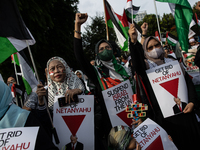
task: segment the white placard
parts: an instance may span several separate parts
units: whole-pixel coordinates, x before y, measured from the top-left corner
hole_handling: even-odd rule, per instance
[[[131,122],[132,124],[132,120],[131,118],[127,118],[127,113],[125,110],[127,106],[127,105],[131,105],[133,103],[132,96],[133,94],[132,87],[129,80],[127,80],[113,87],[103,91],[102,92],[106,106],[113,128],[114,126],[123,125],[130,126]]]
[[[157,99],[163,115],[165,118],[170,116],[175,115],[173,108],[176,104],[174,100],[174,97],[179,97],[182,103],[188,103],[188,95],[187,88],[186,84],[185,79],[178,61],[171,61],[173,62],[166,63],[162,65],[156,67],[152,69],[147,70],[146,72],[154,92]]]
[[[0,129],[0,149],[3,150],[19,150],[17,149],[26,150],[24,149],[34,150],[35,148],[35,144],[39,128],[40,127],[21,127],[17,128],[12,128]]]
[[[58,102],[58,98],[63,96],[56,96],[55,99],[53,117],[53,122],[57,132],[60,143],[58,145],[56,144],[59,149],[61,149],[66,145],[71,142],[70,137],[72,134],[77,136],[78,140],[77,141],[83,144],[84,150],[93,149],[94,149],[94,96],[92,95],[80,95],[78,96],[79,100],[79,103],[74,104],[66,106],[67,107],[59,107]]]
[[[173,142],[169,140],[167,132],[160,126],[150,119],[148,117],[145,121],[136,128],[135,128],[133,132],[133,136],[140,145],[142,149],[143,150],[154,150],[152,149],[159,150],[178,150]]]

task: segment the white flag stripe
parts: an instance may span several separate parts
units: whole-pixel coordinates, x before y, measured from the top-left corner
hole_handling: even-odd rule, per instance
[[[35,89],[33,88],[37,87],[38,82],[34,75],[33,71],[32,70],[28,64],[26,62],[22,56],[18,53],[18,59],[20,64],[20,68],[22,73],[22,77],[27,81],[32,89]]]
[[[168,40],[172,41],[171,42],[176,44],[178,41],[177,41],[169,36],[168,35]]]
[[[119,31],[114,24],[113,24],[116,35],[119,43],[123,48],[124,45],[124,41],[125,43],[126,39]]]

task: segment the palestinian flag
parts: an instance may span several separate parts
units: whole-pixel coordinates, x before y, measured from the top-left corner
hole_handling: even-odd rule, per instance
[[[167,32],[166,34],[166,38],[169,45],[173,46],[177,46],[176,45],[178,42],[178,38],[170,33],[171,32]]]
[[[124,11],[126,10],[124,10],[122,18],[120,21],[121,21],[124,26],[124,24],[129,27],[125,29],[128,29],[129,29],[130,25],[131,23],[132,25],[132,19],[128,17],[127,16],[126,12]],[[138,33],[138,41],[141,41],[141,37],[142,31],[139,25],[133,20],[133,22],[135,25],[136,29]],[[128,34],[128,30],[127,31]]]
[[[158,31],[155,31],[155,37],[160,41],[161,41]]]
[[[12,62],[14,62],[15,60],[16,63],[20,68],[22,75],[22,79],[24,83],[24,85],[26,89],[26,91],[28,95],[32,93],[31,92],[36,90],[38,82],[31,67],[29,66],[31,66],[28,60],[23,51],[18,52],[20,53],[16,53],[12,55],[11,54]]]
[[[125,10],[125,12],[128,18],[134,19],[136,16],[136,15],[138,12],[140,8],[141,7],[139,7],[132,5],[132,0],[127,0],[127,4]]]
[[[0,49],[0,63],[1,63],[14,53],[19,51],[22,50],[27,47],[27,42],[30,46],[31,45],[35,44],[35,41],[33,37],[23,21],[18,9],[16,2],[16,0],[1,0],[0,3],[0,26],[1,24],[0,33],[0,44],[1,42]]]
[[[163,2],[168,2],[173,15],[175,19],[175,22],[178,36],[180,45],[181,45],[182,50],[186,51],[187,52],[189,47],[188,40],[188,35],[190,27],[190,24],[193,16],[193,12],[191,7],[188,1],[186,0],[158,0],[156,1]]]
[[[114,11],[111,7],[109,3],[105,0],[105,8],[107,21],[106,22],[109,27],[114,28],[114,30],[115,32],[120,46],[123,51],[128,51],[128,36],[127,32],[121,23]]]

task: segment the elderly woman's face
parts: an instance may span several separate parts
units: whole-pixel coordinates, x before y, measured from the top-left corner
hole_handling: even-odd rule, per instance
[[[56,82],[63,82],[66,76],[65,68],[64,66],[60,61],[56,60],[52,60],[49,65],[49,69],[48,71],[51,79]]]
[[[100,44],[99,47],[99,53],[103,52],[106,48],[108,50],[112,50],[112,49],[109,45],[108,43],[104,42]]]
[[[155,40],[156,39],[151,39],[148,43],[147,48],[147,52],[149,52],[156,48],[160,48],[161,47],[161,43]]]

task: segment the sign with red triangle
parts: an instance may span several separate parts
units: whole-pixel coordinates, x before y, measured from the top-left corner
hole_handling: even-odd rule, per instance
[[[127,114],[126,110],[123,111],[117,114],[116,115],[130,127],[131,127],[132,119],[131,118],[127,118]]]
[[[172,80],[159,84],[161,85],[159,86],[161,86],[171,94],[175,97],[177,98],[178,89],[179,85],[179,78],[177,78]]]
[[[73,135],[75,136],[78,130],[84,119],[86,115],[79,115],[75,116],[62,116],[63,119],[68,127],[72,134]]]
[[[152,145],[150,145],[145,149],[148,150],[155,150],[153,149],[158,150],[164,150],[162,142],[160,135],[150,144]]]

